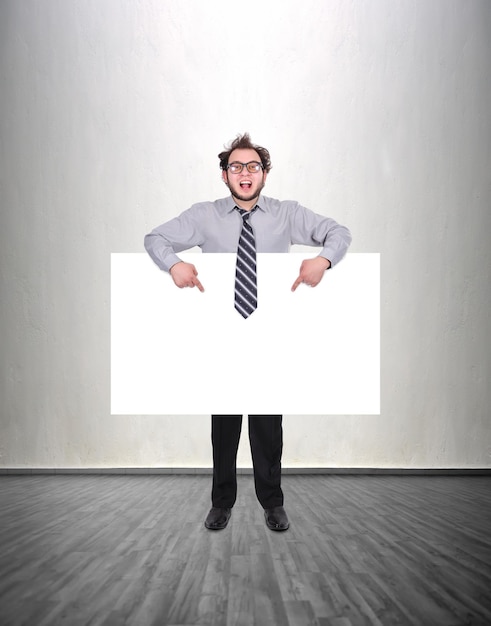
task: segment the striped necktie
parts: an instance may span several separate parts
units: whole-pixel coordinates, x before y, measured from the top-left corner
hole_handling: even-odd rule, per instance
[[[256,210],[257,206],[249,212],[236,207],[243,219],[243,225],[238,244],[236,267],[235,286],[235,308],[244,318],[248,318],[254,311],[257,307],[256,255],[256,251],[254,231],[248,221],[251,215]]]

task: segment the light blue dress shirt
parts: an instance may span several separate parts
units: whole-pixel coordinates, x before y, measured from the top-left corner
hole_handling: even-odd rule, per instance
[[[178,216],[159,226],[145,236],[145,249],[157,265],[163,270],[167,271],[180,260],[177,253],[198,245],[204,253],[236,252],[243,221],[231,196],[211,202],[203,202],[195,204]],[[322,248],[319,255],[329,260],[332,268],[343,258],[351,242],[351,235],[349,230],[332,219],[315,213],[294,201],[281,201],[261,195],[257,203],[258,208],[249,220],[255,234],[257,253],[289,252],[291,244],[309,245]]]

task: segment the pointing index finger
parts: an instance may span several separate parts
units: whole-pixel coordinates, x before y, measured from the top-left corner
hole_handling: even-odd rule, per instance
[[[301,277],[299,275],[292,286],[291,291],[294,292],[298,286],[302,281]]]
[[[195,277],[193,279],[193,285],[197,286],[200,291],[200,292],[204,292],[204,288],[199,280]]]

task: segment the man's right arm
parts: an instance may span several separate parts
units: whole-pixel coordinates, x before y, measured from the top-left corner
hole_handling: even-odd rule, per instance
[[[181,261],[177,255],[177,253],[195,246],[199,246],[203,243],[194,207],[191,207],[180,215],[157,227],[144,237],[144,245],[147,252],[160,269],[169,272],[172,266]]]
[[[197,286],[200,291],[204,290],[200,282],[197,278],[197,271],[193,264],[183,262],[176,253],[202,244],[202,240],[193,208],[193,206],[179,216],[157,227],[144,237],[144,245],[147,252],[159,268],[170,273],[176,285],[181,288]]]

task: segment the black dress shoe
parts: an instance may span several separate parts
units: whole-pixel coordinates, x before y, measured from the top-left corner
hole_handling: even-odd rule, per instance
[[[224,508],[212,507],[209,512],[205,521],[205,525],[207,529],[213,530],[217,530],[224,529],[227,525],[231,515],[231,508]]]
[[[269,529],[277,531],[283,531],[289,529],[289,521],[286,513],[282,505],[272,508],[264,510],[264,514],[267,525]]]

